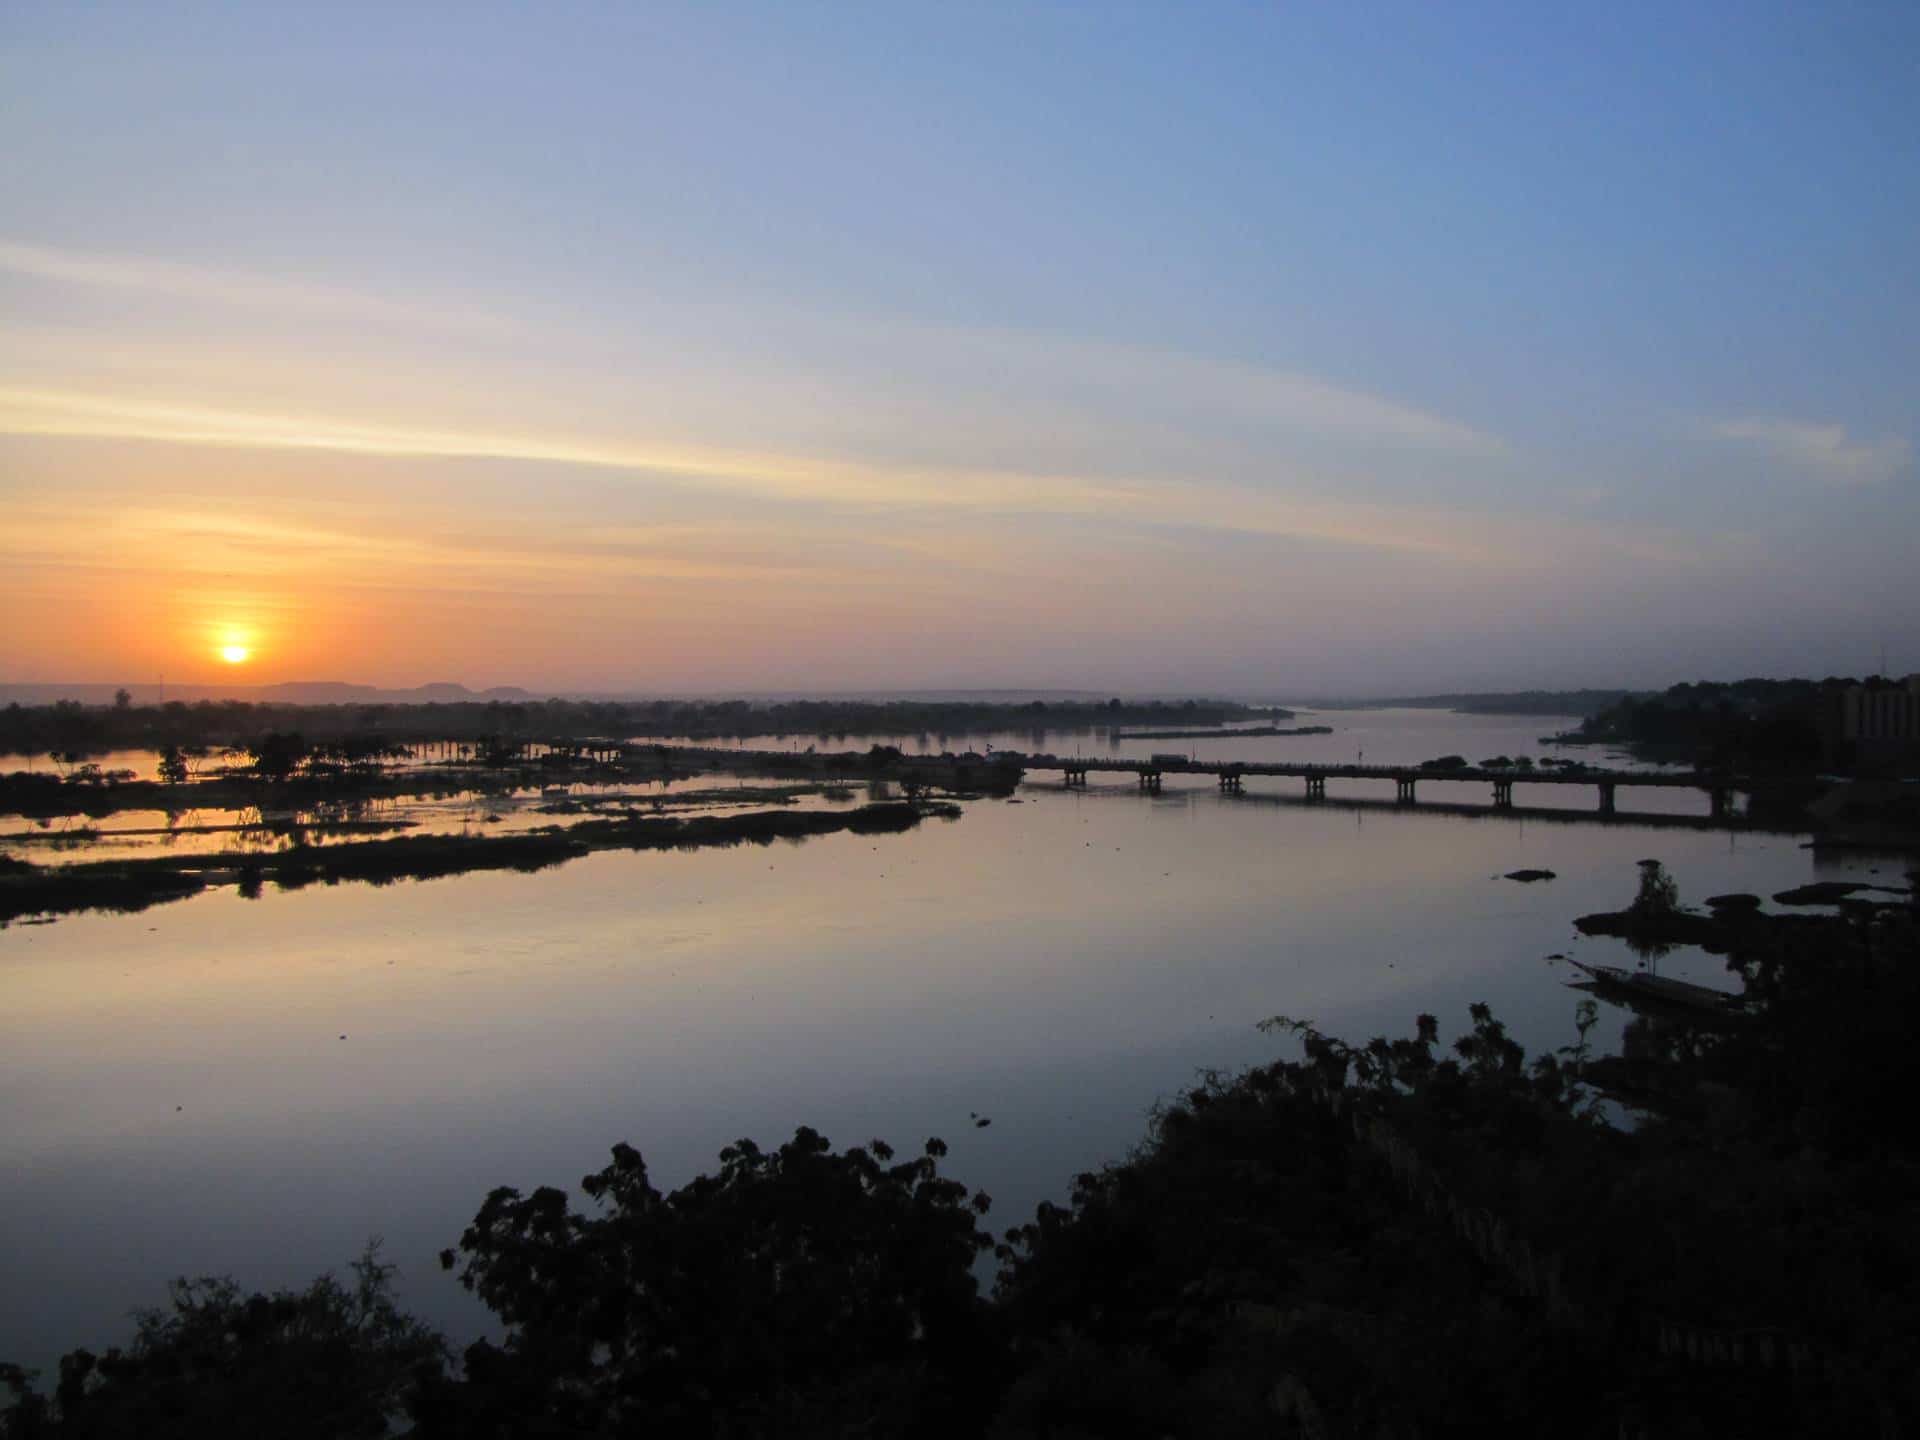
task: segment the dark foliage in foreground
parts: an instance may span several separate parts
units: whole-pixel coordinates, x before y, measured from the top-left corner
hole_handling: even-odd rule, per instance
[[[12,1440],[83,1437],[87,1440],[148,1440],[152,1437],[272,1436],[306,1440],[381,1436],[422,1384],[443,1373],[445,1347],[437,1335],[396,1308],[389,1293],[393,1267],[380,1263],[375,1245],[353,1264],[351,1285],[324,1275],[304,1291],[245,1296],[227,1279],[176,1280],[169,1309],[140,1312],[133,1344],[98,1356],[82,1349],[63,1357],[52,1405],[32,1390],[18,1367],[0,1366],[0,1385],[10,1386],[18,1403],[0,1417],[0,1434]]]
[[[1428,1015],[1409,1038],[1352,1046],[1280,1017],[1268,1025],[1304,1040],[1304,1058],[1202,1083],[1164,1108],[1138,1155],[1076,1181],[1071,1200],[1006,1235],[991,1302],[974,1290],[985,1200],[937,1174],[938,1143],[903,1165],[880,1143],[838,1154],[810,1130],[770,1154],[744,1141],[722,1152],[720,1171],[663,1196],[630,1147],[583,1184],[598,1213],[574,1214],[559,1190],[495,1191],[447,1261],[507,1326],[504,1342],[475,1344],[458,1374],[411,1350],[407,1383],[395,1390],[397,1355],[342,1375],[372,1388],[332,1433],[402,1393],[423,1438],[528,1435],[1440,1436],[1547,1432],[1566,1437],[1909,1433],[1919,1414],[1920,1143],[1909,1120],[1920,1067],[1910,1028],[1920,1008],[1920,935],[1912,905],[1868,902],[1835,917],[1772,918],[1735,906],[1724,936],[1747,1002],[1739,1022],[1709,1028],[1652,1013],[1629,1024],[1625,1054],[1595,1061],[1585,1048],[1595,1002],[1579,1003],[1579,1043],[1530,1061],[1483,1005],[1449,1049]],[[65,1378],[56,1413],[35,1399],[0,1423],[6,1437],[93,1435],[88,1415],[167,1413],[148,1398],[157,1370],[106,1368]],[[253,1396],[285,1357],[244,1345],[210,1385]],[[1601,1089],[1633,1094],[1644,1118],[1630,1131],[1606,1123]],[[145,1434],[220,1434],[153,1423]],[[1671,899],[1656,873],[1641,888]]]
[[[921,1158],[898,1163],[882,1141],[835,1155],[822,1137],[806,1129],[772,1153],[743,1140],[721,1152],[720,1170],[666,1196],[654,1189],[638,1151],[619,1145],[610,1166],[582,1183],[602,1209],[592,1218],[571,1213],[560,1190],[495,1190],[461,1240],[462,1278],[511,1328],[504,1347],[480,1341],[466,1353],[466,1383],[434,1387],[422,1401],[423,1432],[479,1436],[555,1433],[676,1435],[821,1433],[859,1416],[881,1434],[977,1434],[993,1391],[988,1316],[969,1267],[991,1241],[975,1224],[989,1200],[938,1174],[939,1140],[929,1141]]]

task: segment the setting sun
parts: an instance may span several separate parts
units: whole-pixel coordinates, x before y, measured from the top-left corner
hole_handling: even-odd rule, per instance
[[[237,665],[245,662],[250,658],[251,652],[249,647],[237,644],[231,644],[221,647],[220,652],[221,659],[227,663]]]

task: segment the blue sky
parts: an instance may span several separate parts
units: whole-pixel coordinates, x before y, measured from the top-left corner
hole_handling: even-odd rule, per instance
[[[1915,425],[1920,369],[1920,11],[1911,6],[17,6],[0,17],[0,539],[27,620],[0,643],[6,679],[116,679],[204,661],[214,634],[253,634],[262,678],[464,679],[597,688],[1004,684],[1311,690],[1639,682],[1750,673],[1920,667]]]

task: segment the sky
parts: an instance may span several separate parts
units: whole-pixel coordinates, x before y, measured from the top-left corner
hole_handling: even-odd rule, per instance
[[[12,3],[0,28],[0,681],[462,683],[637,693],[980,687],[1290,695],[1617,685],[1920,667],[1920,7],[1902,4],[503,5]]]

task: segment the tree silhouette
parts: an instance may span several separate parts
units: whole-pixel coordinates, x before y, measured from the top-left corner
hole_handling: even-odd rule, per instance
[[[720,1152],[721,1169],[665,1196],[651,1185],[642,1155],[627,1144],[614,1147],[612,1164],[581,1183],[602,1210],[595,1218],[571,1213],[561,1190],[494,1190],[460,1241],[461,1280],[507,1323],[506,1344],[477,1343],[466,1353],[467,1386],[441,1393],[445,1411],[427,1409],[423,1434],[452,1433],[477,1414],[512,1432],[674,1435],[816,1433],[859,1418],[881,1435],[943,1429],[978,1408],[967,1367],[986,1353],[986,1314],[970,1267],[992,1238],[975,1227],[990,1202],[937,1172],[945,1144],[930,1139],[921,1158],[896,1164],[882,1141],[834,1154],[825,1138],[804,1127],[773,1153],[742,1140]]]
[[[301,735],[272,732],[250,743],[246,752],[251,756],[255,771],[264,778],[279,781],[287,780],[307,757],[308,747]]]
[[[179,746],[169,745],[162,750],[157,769],[158,777],[164,783],[171,785],[183,784],[190,778],[189,765]]]
[[[1675,948],[1666,936],[1673,918],[1681,913],[1677,885],[1658,859],[1639,861],[1640,877],[1636,898],[1628,907],[1629,926],[1626,937],[1629,947],[1642,959],[1650,962],[1658,960]]]
[[[301,1440],[384,1435],[415,1384],[441,1372],[446,1348],[437,1334],[397,1309],[390,1296],[394,1267],[379,1262],[377,1240],[353,1263],[351,1284],[323,1275],[304,1291],[245,1295],[228,1279],[175,1280],[169,1308],[138,1312],[134,1343],[99,1356],[82,1349],[63,1357],[52,1405],[28,1389],[26,1371],[0,1365],[0,1382],[15,1392],[15,1408],[0,1415],[0,1434],[21,1440],[79,1436],[91,1440],[169,1440],[218,1436],[271,1435]]]

